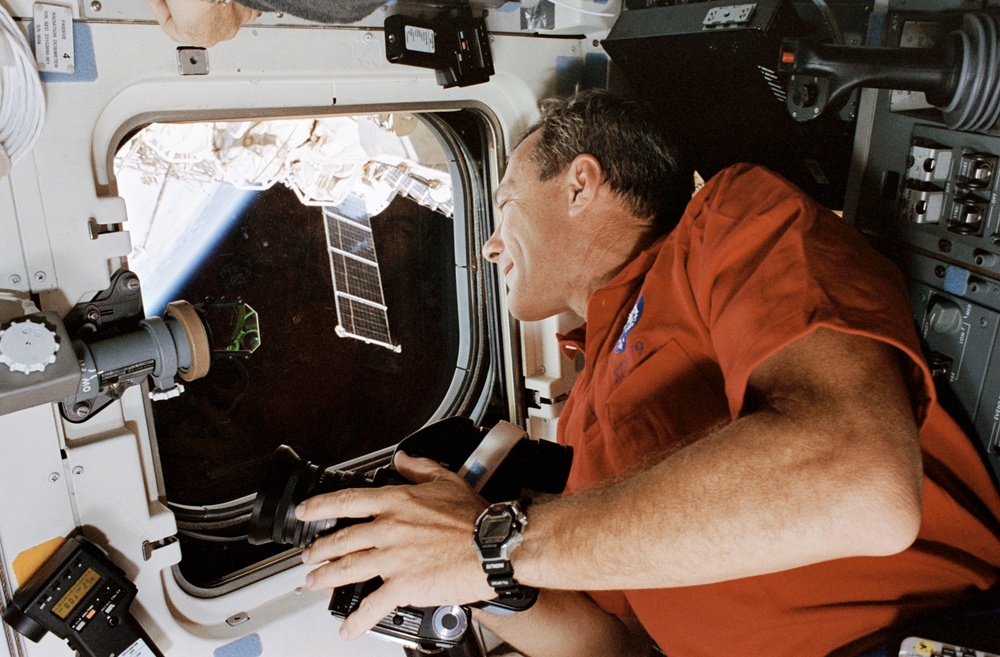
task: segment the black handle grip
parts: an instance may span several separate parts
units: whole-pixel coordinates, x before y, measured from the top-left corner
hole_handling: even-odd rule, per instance
[[[930,103],[940,107],[946,106],[954,96],[958,85],[963,60],[961,34],[954,31],[936,48],[898,48],[854,47],[815,42],[799,38],[791,38],[781,41],[781,70],[796,76],[810,76],[823,79],[826,86],[825,95],[816,90],[790,88],[788,98],[789,106],[804,109],[823,103],[832,105],[843,99],[851,90],[860,87],[906,90],[924,92]]]

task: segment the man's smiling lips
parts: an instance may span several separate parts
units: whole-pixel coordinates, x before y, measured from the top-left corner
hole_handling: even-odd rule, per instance
[[[513,263],[508,263],[505,268],[504,266],[503,275],[505,279],[509,273],[513,268]]]

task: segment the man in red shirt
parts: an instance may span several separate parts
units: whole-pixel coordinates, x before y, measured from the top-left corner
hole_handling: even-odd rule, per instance
[[[720,172],[697,193],[673,229],[664,189],[683,187],[686,179],[648,109],[609,93],[591,92],[544,106],[542,121],[514,151],[495,197],[500,220],[483,253],[504,276],[511,315],[529,322],[571,310],[585,322],[561,340],[565,351],[586,363],[559,419],[559,440],[575,447],[567,496],[509,513],[525,522],[505,559],[514,583],[543,589],[536,606],[518,615],[479,618],[529,656],[638,655],[645,649],[633,640],[636,622],[671,657],[714,656],[733,653],[796,657],[859,653],[877,643],[882,629],[996,587],[1000,581],[1000,498],[969,440],[940,406],[919,349],[901,276],[858,233],[779,176],[758,166],[738,165]],[[310,588],[327,588],[380,576],[386,581],[341,628],[347,639],[360,635],[396,606],[465,603],[494,597],[469,536],[484,504],[457,476],[429,461],[399,456],[396,467],[419,485],[371,490],[349,489],[307,500],[299,509],[299,519],[374,516],[374,521],[325,536],[304,553],[306,563],[324,563],[307,578]]]

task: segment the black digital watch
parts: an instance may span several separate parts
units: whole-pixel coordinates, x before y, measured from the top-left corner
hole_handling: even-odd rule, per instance
[[[528,597],[527,590],[514,579],[510,556],[513,551],[522,541],[524,528],[528,521],[523,511],[528,507],[526,502],[511,501],[492,504],[486,508],[475,522],[474,540],[487,580],[496,592],[500,601],[504,602],[521,601]]]

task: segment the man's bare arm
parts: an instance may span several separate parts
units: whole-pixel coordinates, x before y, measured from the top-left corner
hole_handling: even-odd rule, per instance
[[[515,576],[523,585],[569,590],[629,589],[694,585],[768,573],[842,557],[889,554],[903,550],[913,541],[919,528],[922,474],[917,429],[895,349],[872,339],[821,329],[789,345],[756,368],[749,382],[747,414],[640,474],[603,487],[530,507],[524,541],[512,556]],[[310,588],[330,588],[380,575],[387,581],[343,625],[344,636],[358,637],[397,605],[463,603],[492,597],[471,542],[472,522],[483,504],[456,475],[422,458],[401,463],[419,485],[340,491],[306,500],[299,511],[299,519],[375,516],[373,522],[346,528],[318,540],[304,556],[307,563],[323,564],[308,577]]]
[[[646,657],[650,654],[651,641],[634,616],[626,622],[604,611],[586,594],[570,591],[542,590],[535,604],[527,611],[504,616],[473,610],[476,619],[524,655],[534,657]]]
[[[749,382],[748,401],[754,410],[647,471],[616,484],[533,507],[524,541],[513,557],[514,570],[524,584],[585,590],[696,585],[773,572],[842,557],[888,555],[910,546],[919,527],[922,473],[916,425],[895,349],[872,339],[821,329],[781,350],[756,368]]]
[[[227,4],[212,3],[205,0],[145,0],[158,22],[169,37],[178,42],[201,47],[210,47],[221,41],[232,39],[243,24],[254,21],[260,13],[235,2]]]

